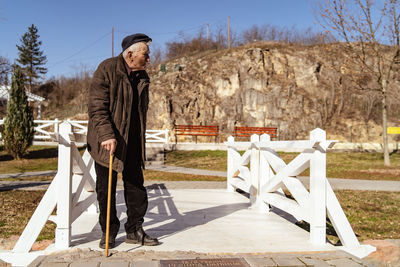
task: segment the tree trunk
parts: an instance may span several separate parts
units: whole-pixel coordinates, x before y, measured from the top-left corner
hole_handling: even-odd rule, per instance
[[[382,82],[382,125],[383,135],[382,133],[383,141],[384,165],[386,166],[390,166],[390,161],[388,144],[387,127],[387,113],[386,96],[387,82],[385,78]]]

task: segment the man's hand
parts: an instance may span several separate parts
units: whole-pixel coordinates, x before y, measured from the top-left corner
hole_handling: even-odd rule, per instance
[[[116,147],[117,143],[116,139],[109,139],[107,140],[102,142],[101,145],[104,148],[109,151],[110,151],[110,155],[114,154]]]

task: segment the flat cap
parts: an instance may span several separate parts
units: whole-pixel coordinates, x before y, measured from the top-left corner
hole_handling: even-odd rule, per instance
[[[125,37],[122,42],[122,51],[124,51],[132,45],[132,44],[140,42],[151,42],[152,40],[151,38],[146,35],[142,33],[137,33]]]

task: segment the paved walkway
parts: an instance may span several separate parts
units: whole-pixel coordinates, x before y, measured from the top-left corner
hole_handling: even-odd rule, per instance
[[[331,185],[334,190],[361,190],[384,191],[400,192],[400,181],[367,180],[332,178],[328,178]],[[0,174],[0,191],[16,189],[29,190],[43,190],[47,188],[51,181],[3,181],[7,178],[19,178],[37,176],[48,176],[55,175],[57,171],[44,171],[42,172],[14,173],[15,174]],[[147,169],[157,171],[163,171],[165,172],[212,176],[226,177],[226,173],[227,172],[188,168],[173,166],[161,165],[163,166],[148,166]],[[225,182],[204,182],[201,188],[224,188]],[[309,185],[309,177],[298,177],[307,188]],[[170,184],[172,182],[165,182]],[[151,184],[151,181],[147,182]]]
[[[22,178],[40,176],[52,176],[56,174],[58,172],[55,170],[50,170],[48,171],[29,172],[18,173],[6,174],[0,174],[0,179],[13,178]]]

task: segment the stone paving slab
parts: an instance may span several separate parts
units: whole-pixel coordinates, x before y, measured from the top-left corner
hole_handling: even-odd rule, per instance
[[[275,257],[274,256],[273,260],[277,265],[278,266],[286,266],[301,267],[305,267],[306,265],[295,256],[289,257],[286,255],[279,255]]]
[[[114,251],[107,259],[104,255],[99,255],[99,251],[74,249],[72,252],[61,252],[46,256],[41,256],[33,263],[29,267],[65,266],[74,267],[90,267],[94,266],[99,267],[160,267],[160,260],[185,260],[186,265],[171,265],[171,267],[179,267],[181,266],[194,267],[198,266],[186,263],[191,260],[205,259],[209,260],[230,259],[236,258],[243,259],[251,267],[277,266],[298,267],[314,266],[319,267],[331,266],[346,267],[374,267],[369,263],[344,252],[339,251],[318,253],[276,253],[254,254],[245,254],[241,253],[235,254],[210,254],[180,251],[166,252],[145,251],[123,252]]]
[[[249,264],[250,266],[255,267],[261,267],[265,266],[272,267],[278,266],[275,261],[274,262],[272,258],[262,258],[250,257],[246,257],[245,259]]]
[[[159,266],[159,262],[157,261],[140,261],[138,262],[131,262],[131,267],[157,267]]]
[[[100,267],[113,267],[117,266],[122,267],[130,267],[130,262],[126,261],[107,261],[105,262],[101,262]],[[80,266],[78,267],[83,267],[84,266]],[[77,267],[79,266],[75,266]]]
[[[332,267],[327,262],[320,259],[313,257],[315,258],[308,256],[301,256],[303,257],[299,257],[298,259],[308,266],[328,267]]]
[[[67,267],[98,267],[99,263],[97,262],[89,262],[79,261],[75,261],[77,262],[73,262]],[[121,267],[126,267],[122,265]]]

